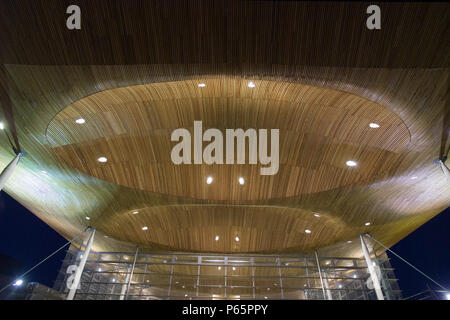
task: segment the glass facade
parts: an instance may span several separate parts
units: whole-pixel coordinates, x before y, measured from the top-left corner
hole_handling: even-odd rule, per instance
[[[75,299],[88,300],[210,299],[307,299],[318,300],[329,299],[338,300],[377,299],[371,283],[365,259],[338,257],[315,257],[314,253],[302,256],[288,255],[241,255],[146,253],[112,252],[90,252]],[[374,259],[374,263],[378,268],[381,278],[383,293],[386,299],[400,299],[401,295],[394,272],[387,257],[384,253]],[[72,282],[74,272],[83,252],[69,249],[55,284],[56,291],[67,293]]]

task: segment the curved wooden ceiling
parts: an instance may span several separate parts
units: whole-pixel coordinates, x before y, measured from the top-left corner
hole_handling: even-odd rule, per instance
[[[329,244],[330,235],[334,238],[345,238],[345,225],[336,218],[325,215],[317,217],[310,211],[295,208],[268,206],[222,205],[173,205],[171,206],[158,206],[138,209],[139,214],[132,214],[136,210],[125,212],[121,212],[102,224],[102,230],[118,239],[131,242],[168,248],[179,251],[210,252],[272,252],[292,248],[299,250],[306,251]],[[151,232],[137,232],[144,226],[148,226]],[[305,233],[306,229],[314,230],[314,234]],[[235,237],[239,237],[238,243]],[[215,240],[218,235],[219,240]]]
[[[371,181],[381,174],[388,174],[396,168],[396,154],[407,146],[410,141],[408,129],[397,115],[378,104],[354,95],[343,92],[298,84],[269,81],[257,81],[254,89],[248,87],[246,80],[225,78],[221,79],[208,79],[206,87],[200,89],[195,81],[183,81],[142,85],[106,90],[79,100],[62,110],[50,123],[47,130],[47,138],[58,156],[70,166],[95,177],[124,186],[159,193],[198,199],[237,201],[258,200],[290,197],[306,193],[316,193],[352,184]],[[226,129],[270,129],[275,128],[280,130],[280,167],[278,175],[260,176],[260,165],[174,165],[170,157],[172,147],[177,144],[170,139],[171,132],[178,128],[189,128],[194,140],[193,125],[195,120],[202,120],[204,129],[217,128],[225,134]],[[355,158],[361,163],[357,170],[352,170],[344,163]],[[109,162],[102,164],[96,160],[101,156],[106,156]],[[204,183],[209,175],[215,180],[211,186]],[[79,125],[74,121],[80,117],[86,120],[85,124]],[[368,127],[370,123],[378,123],[381,127],[376,129]],[[245,185],[237,184],[238,176],[245,179]]]
[[[2,107],[11,106],[18,139],[27,156],[21,162],[5,190],[60,233],[69,239],[90,224],[100,231],[95,243],[96,250],[128,248],[139,245],[155,249],[214,252],[303,252],[321,248],[333,248],[367,231],[391,246],[449,205],[450,188],[438,166],[432,162],[448,150],[448,43],[447,6],[443,4],[383,4],[386,21],[391,27],[372,34],[365,30],[364,4],[285,3],[257,2],[224,4],[194,1],[175,6],[166,2],[150,1],[141,8],[132,0],[127,7],[123,3],[82,2],[85,26],[78,34],[57,28],[62,19],[50,19],[62,5],[46,8],[41,1],[20,2],[20,10],[13,14],[19,3],[2,4],[0,24],[1,38],[8,44],[2,56],[1,91]],[[193,120],[202,120],[205,128],[280,128],[280,170],[276,176],[261,176],[257,165],[174,166],[170,161],[170,132],[179,126],[192,130]],[[0,138],[0,164],[4,166],[13,158],[8,139],[3,134]],[[346,160],[357,160],[357,168],[347,168]],[[204,181],[207,175],[214,175],[214,184],[206,185]],[[168,25],[164,19],[176,16],[184,17]],[[83,126],[73,122],[78,116],[87,119]],[[96,161],[101,154],[109,159],[104,165]],[[236,184],[239,176],[245,176],[245,186]],[[38,19],[40,28],[26,27]],[[374,130],[367,125],[373,121],[381,127]],[[247,86],[249,80],[257,85],[252,89]],[[238,245],[233,239],[237,234],[240,239]]]

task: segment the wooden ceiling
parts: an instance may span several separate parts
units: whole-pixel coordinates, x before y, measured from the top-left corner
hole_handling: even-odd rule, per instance
[[[321,248],[352,251],[348,241],[367,231],[388,245],[393,245],[450,204],[450,188],[439,167],[432,161],[448,152],[449,113],[448,100],[449,29],[447,4],[382,3],[382,30],[370,31],[365,26],[367,4],[357,3],[174,1],[78,1],[82,11],[82,30],[70,31],[65,28],[65,1],[9,1],[0,3],[0,40],[5,44],[2,49],[1,98],[7,132],[18,140],[26,155],[4,189],[62,235],[70,239],[90,224],[100,231],[95,243],[96,250],[130,248],[137,245],[166,250],[216,252],[303,252]],[[202,120],[205,128],[280,128],[280,170],[276,176],[260,176],[258,165],[221,165],[174,166],[170,160],[172,130],[182,127],[192,130],[193,120]],[[5,167],[13,155],[7,136],[0,135],[0,164]],[[358,167],[350,168],[344,164],[348,160],[358,161]],[[87,120],[82,126],[74,122],[79,116]],[[205,178],[210,175],[214,177],[212,185],[206,185]],[[103,165],[96,160],[105,155],[109,161]],[[239,176],[246,178],[243,187],[236,182]],[[368,126],[372,121],[381,125],[376,130]],[[254,81],[255,88],[247,87],[248,81]],[[238,234],[240,242],[232,241]]]
[[[70,166],[92,176],[124,186],[159,193],[199,199],[238,201],[259,200],[290,197],[306,193],[316,193],[372,179],[395,170],[399,163],[397,152],[405,150],[410,140],[408,129],[396,114],[371,101],[343,92],[277,81],[256,81],[256,88],[249,88],[245,79],[208,79],[206,87],[200,89],[195,81],[180,81],[125,87],[103,91],[76,101],[53,118],[47,129],[47,139],[59,157]],[[193,125],[195,120],[202,120],[203,130],[216,127],[225,134],[226,128],[280,129],[280,165],[279,174],[260,176],[260,165],[173,165],[171,158],[171,149],[176,144],[169,139],[172,131],[178,128],[189,128],[194,139]],[[345,162],[356,158],[361,164],[357,170],[349,170]],[[108,162],[103,164],[96,160],[101,156],[107,156]],[[205,184],[207,176],[212,176],[214,181],[212,185]],[[74,121],[80,117],[86,120],[86,124],[80,125]],[[382,126],[378,129],[369,128],[371,121]],[[247,181],[243,186],[237,183],[240,175]]]

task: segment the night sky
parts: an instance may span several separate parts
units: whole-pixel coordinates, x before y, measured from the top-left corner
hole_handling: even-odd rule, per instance
[[[58,248],[68,242],[47,225],[4,192],[0,191],[0,253],[13,258],[25,264],[27,269],[33,266]],[[446,287],[450,289],[450,238],[449,234],[450,218],[450,207],[395,245],[391,249]],[[407,297],[427,289],[427,285],[432,289],[441,289],[395,257],[388,253],[404,297]],[[24,278],[28,281],[35,281],[53,287],[53,283],[56,278],[61,262],[66,252],[62,250]],[[16,274],[20,275],[24,270],[18,270]]]

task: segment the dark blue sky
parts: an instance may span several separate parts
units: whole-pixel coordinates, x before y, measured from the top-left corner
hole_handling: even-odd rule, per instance
[[[448,208],[403,239],[391,248],[392,250],[421,270],[433,279],[450,290],[450,207]],[[424,277],[400,260],[388,252],[393,268],[396,269],[395,273],[399,281],[399,285],[405,298],[426,289],[427,289],[427,283],[432,290],[443,290]]]
[[[29,268],[33,266],[48,255],[67,242],[67,241],[33,214],[1,190],[0,195],[0,253],[11,257],[22,262]],[[450,208],[447,209],[391,248],[397,253],[446,287],[450,289],[450,239],[449,235],[450,219]],[[440,289],[433,283],[399,260],[388,253],[397,276],[404,298],[427,289],[427,284],[433,289]],[[62,250],[24,278],[28,281],[36,281],[52,287],[66,251]]]
[[[24,263],[27,269],[32,267],[68,241],[62,237],[55,231],[3,191],[0,191],[0,253],[6,255]],[[54,256],[34,270],[24,278],[28,281],[36,281],[52,287],[65,254],[65,250],[62,250]],[[26,270],[19,270],[19,275]]]

